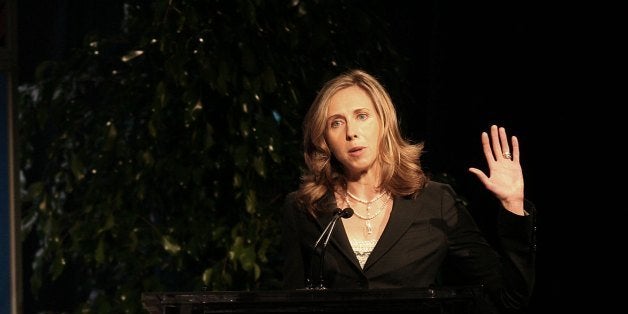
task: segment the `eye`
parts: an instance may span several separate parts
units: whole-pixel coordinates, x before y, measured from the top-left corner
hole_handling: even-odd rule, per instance
[[[368,114],[364,113],[361,113],[357,115],[357,119],[360,120],[364,120],[368,119]]]
[[[336,120],[332,120],[330,124],[331,129],[332,128],[336,128],[339,127],[343,124],[343,121],[338,119]]]

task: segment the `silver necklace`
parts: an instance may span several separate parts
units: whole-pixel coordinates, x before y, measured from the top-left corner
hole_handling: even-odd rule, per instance
[[[381,206],[377,212],[376,213],[372,215],[368,212],[369,208],[367,204],[367,216],[363,216],[358,213],[354,210],[354,215],[363,220],[365,220],[365,224],[367,229],[367,232],[369,235],[373,233],[373,229],[371,221],[373,219],[383,212],[388,202],[391,198],[392,197],[387,197],[383,202]],[[349,201],[348,192],[345,195],[345,202],[347,207],[351,207],[351,205]],[[381,195],[376,198],[378,199],[381,198]],[[384,193],[382,195],[386,194],[388,193]]]

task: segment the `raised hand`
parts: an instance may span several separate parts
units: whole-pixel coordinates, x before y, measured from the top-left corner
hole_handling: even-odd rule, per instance
[[[490,136],[485,132],[482,133],[481,138],[483,150],[487,161],[489,173],[488,176],[480,169],[471,167],[469,171],[475,174],[488,190],[494,194],[500,201],[503,207],[512,212],[519,215],[524,215],[524,183],[522,170],[519,159],[520,155],[518,139],[512,135],[510,146],[505,128],[492,125],[490,131]]]

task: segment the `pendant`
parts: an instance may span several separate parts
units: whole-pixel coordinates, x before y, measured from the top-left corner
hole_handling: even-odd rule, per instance
[[[369,221],[368,219],[365,224],[366,224],[367,230],[367,232],[369,235],[373,233],[373,229],[371,223],[370,219]]]

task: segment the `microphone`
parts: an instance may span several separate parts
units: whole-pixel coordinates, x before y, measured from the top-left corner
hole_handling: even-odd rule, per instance
[[[350,218],[354,213],[352,208],[348,207],[343,209],[338,208],[334,214],[331,221],[327,225],[319,237],[316,241],[313,247],[315,252],[320,243],[321,245],[320,250],[320,274],[319,283],[318,287],[313,287],[310,279],[308,277],[307,289],[319,289],[323,290],[326,289],[324,282],[324,277],[323,273],[324,265],[325,251],[336,223],[339,218]],[[321,244],[321,240],[325,237],[325,241]],[[311,268],[310,271],[311,274]]]

